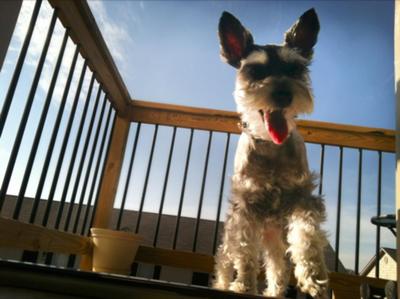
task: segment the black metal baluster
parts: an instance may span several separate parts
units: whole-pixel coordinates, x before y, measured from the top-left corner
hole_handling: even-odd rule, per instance
[[[81,211],[83,207],[83,203],[87,188],[87,186],[91,170],[97,143],[98,135],[101,125],[101,121],[103,114],[101,114],[98,121],[98,125],[96,131],[93,141],[91,153],[89,159],[85,176],[83,182],[78,207],[74,224],[73,229],[73,233],[76,233],[80,218]],[[102,89],[100,83],[98,87],[98,92],[95,101],[93,112],[88,131],[87,139],[86,140],[85,147],[87,147],[90,141],[91,136],[96,117],[101,95]]]
[[[335,271],[338,271],[339,265],[339,259],[340,239],[340,233],[341,213],[341,209],[342,189],[342,178],[343,158],[343,148],[344,147],[340,146],[339,170],[338,194],[337,211],[336,227],[335,256]]]
[[[87,66],[86,60],[83,66],[76,93],[72,108],[67,125],[67,126],[62,144],[60,153],[53,178],[48,200],[48,207],[50,208],[53,201],[57,185],[61,170],[62,164],[64,160],[65,153],[70,135],[71,130],[74,119],[75,114],[77,107],[79,96]],[[61,211],[65,201],[65,197],[62,197],[59,206],[58,213],[55,224],[55,228],[58,229],[60,224],[61,218],[60,209]]]
[[[223,195],[225,179],[227,160],[229,151],[230,139],[230,133],[227,133],[227,137],[225,149],[224,159],[222,172],[221,177],[220,189],[218,203],[216,219],[216,222],[214,234],[213,249],[213,253],[215,253],[216,252],[218,237],[219,224],[220,220]]]
[[[170,147],[167,165],[165,177],[163,186],[162,193],[159,210],[157,218],[156,227],[155,233],[153,241],[153,246],[156,246],[158,237],[161,218],[165,199],[166,191],[166,190],[168,183],[170,169],[175,142],[176,132],[177,128],[175,127],[174,126]]]
[[[36,202],[40,202],[43,189],[45,183],[48,170],[51,158],[53,154],[54,147],[58,133],[66,102],[71,83],[77,60],[79,52],[79,48],[77,46],[71,64],[69,74],[67,79],[62,98],[61,102],[51,136],[42,170],[34,200]],[[42,225],[46,226],[48,222],[49,212],[49,205],[52,205],[48,200],[47,202],[44,216],[42,220]],[[36,215],[33,215],[31,221],[34,222]]]
[[[359,264],[360,242],[360,231],[361,209],[361,203],[362,181],[362,167],[363,153],[362,149],[359,149],[359,160],[358,175],[358,179],[357,200],[357,210],[356,231],[356,236],[355,257],[355,272],[358,276],[359,272]]]
[[[68,171],[62,196],[62,198],[67,197],[71,177],[74,167],[76,161],[76,157],[81,140],[83,129],[86,121],[87,113],[93,88],[95,77],[93,72],[92,75],[85,103],[80,122],[71,158]],[[85,162],[86,155],[88,144],[90,139],[90,135],[93,124],[93,117],[92,117],[90,125],[88,129],[86,139],[82,151],[73,189],[71,196],[64,227],[64,230],[67,231],[70,223],[75,202],[75,199],[79,185],[83,167]],[[94,110],[92,115],[94,117]],[[60,211],[62,215],[62,210]]]
[[[127,194],[130,183],[134,160],[135,160],[136,152],[141,127],[141,123],[138,123],[137,126],[136,130],[134,143],[131,157],[128,170],[123,193],[121,205],[119,213],[117,222],[116,229],[119,230],[121,225],[122,219],[123,214],[126,201]]]
[[[73,75],[78,57],[79,51],[79,46],[77,46],[71,63],[70,72],[69,72],[61,102],[51,136],[50,142],[48,146],[44,164],[43,165],[41,173],[37,190],[35,195],[34,202],[40,202],[42,193],[51,159],[53,152],[54,147],[57,137],[64,111]],[[47,201],[44,215],[42,221],[42,226],[47,226],[48,221],[52,202],[52,198],[49,198]],[[51,253],[47,253],[45,263],[47,264],[51,264],[53,255]],[[36,215],[31,214],[31,223],[35,222]],[[24,254],[27,253],[29,257],[30,253],[25,251]]]
[[[41,138],[44,126],[47,116],[56,83],[64,54],[68,38],[68,30],[66,30],[64,36],[60,50],[55,67],[49,87],[45,102],[40,119],[39,124],[36,130],[34,140],[25,171],[18,198],[24,198],[29,179],[32,169],[33,163],[35,159],[37,151],[38,146]],[[36,216],[37,211],[39,204],[39,200],[34,200],[33,205],[31,210],[29,222],[33,223]]]
[[[88,129],[86,138],[81,157],[80,164],[77,171],[78,175],[76,179],[73,191],[71,197],[71,199],[75,198],[80,181],[80,176],[82,172],[83,166],[86,159],[87,150],[90,140],[94,123],[96,117],[96,113],[100,97],[101,91],[101,87],[99,84],[97,94],[93,110],[92,115]],[[80,199],[78,203],[78,207],[72,232],[76,234],[78,224],[80,219],[79,219],[81,212],[82,207],[85,193],[87,186],[87,180],[91,171],[92,155],[86,169],[85,179],[82,186],[81,194]],[[66,266],[73,269],[76,261],[76,255],[70,255]],[[66,223],[69,223],[71,215],[73,205],[73,201],[71,200],[71,204],[69,209],[67,218]],[[65,230],[67,231],[69,225],[66,224]],[[89,100],[89,96],[87,100]],[[93,78],[94,80],[94,73]]]
[[[204,196],[205,186],[207,175],[208,166],[210,150],[211,146],[212,138],[212,131],[209,131],[209,136],[207,150],[204,167],[202,184],[201,189],[199,203],[197,216],[196,220],[194,238],[192,250],[194,252],[196,251],[199,228],[201,214]]]
[[[1,112],[0,117],[0,137],[1,137],[13,98],[18,82],[25,59],[35,26],[39,12],[42,0],[37,0],[33,10],[30,22],[28,28],[16,65],[4,102]]]
[[[7,164],[6,169],[0,191],[0,203],[4,202],[16,161],[26,127],[37,89],[39,81],[41,75],[48,50],[54,28],[57,17],[56,12],[54,11],[44,44],[33,79],[22,115],[21,119],[13,145],[11,152],[10,157]],[[17,200],[16,206],[14,210],[13,217],[15,219],[19,218],[19,214],[22,204],[22,199]]]
[[[322,193],[323,187],[323,183],[324,167],[324,163],[325,149],[325,145],[323,144],[321,144],[321,148],[320,165],[320,180],[318,194],[321,195]]]
[[[117,119],[117,115],[115,112],[113,115],[112,126],[109,136],[105,154],[102,163],[103,163],[101,172],[100,173],[100,177],[99,184],[98,184],[96,192],[94,205],[90,223],[89,228],[94,226],[93,225],[96,211],[98,203],[99,195],[105,172],[106,168],[106,164],[110,150],[111,145],[112,141],[112,137],[115,127]],[[108,125],[107,123],[107,128],[104,132],[104,139],[106,139],[108,130]],[[111,115],[113,110],[111,106],[110,105],[110,110],[109,115]],[[99,161],[100,161],[101,157],[100,155],[99,157]],[[89,234],[89,229],[88,232]]]
[[[185,194],[187,177],[189,165],[191,154],[191,150],[192,146],[194,129],[190,129],[190,134],[188,148],[186,159],[182,185],[177,216],[173,241],[173,246],[171,248],[176,249],[178,233],[179,231],[181,214],[183,205],[184,196]]]
[[[156,280],[159,280],[161,276],[161,272],[162,268],[160,265],[157,265],[154,267],[153,276],[152,278]]]
[[[380,216],[381,214],[381,196],[382,176],[382,152],[378,150],[378,179],[377,200],[377,215],[375,216]],[[380,273],[379,262],[380,261],[379,257],[380,245],[380,227],[378,224],[376,227],[376,246],[375,273],[375,278],[379,278]]]
[[[109,109],[107,115],[106,122],[104,127],[104,131],[101,139],[98,156],[97,157],[97,161],[93,175],[92,182],[88,198],[88,201],[83,222],[81,231],[81,235],[85,235],[86,224],[88,223],[90,208],[92,202],[94,197],[94,207],[93,207],[91,220],[89,223],[89,229],[93,222],[94,212],[97,205],[97,196],[93,197],[95,190],[96,183],[100,168],[101,162],[101,158],[103,155],[104,150],[108,150],[111,142],[111,138],[109,139],[109,143],[107,147],[105,147],[107,134],[111,118],[112,108],[110,104]],[[105,110],[104,110],[107,102],[105,94],[104,102],[102,108],[101,116],[99,120],[98,128],[98,132],[95,133],[98,134],[101,126],[101,122],[100,122],[103,118],[103,114]],[[104,171],[104,164],[103,168],[100,172],[100,176]],[[101,182],[101,176],[99,180],[99,187]],[[104,155],[107,156],[107,151]]]
[[[48,91],[42,111],[38,126],[36,130],[33,143],[31,149],[26,167],[24,173],[19,193],[17,198],[17,202],[21,202],[24,198],[26,190],[29,180],[39,144],[42,134],[44,126],[47,116],[56,83],[61,65],[65,50],[68,38],[68,31],[66,30],[64,34],[63,40],[57,60]],[[33,220],[36,215],[39,203],[39,201],[34,201],[33,204],[30,215],[29,223],[33,223]]]
[[[320,165],[320,180],[319,184],[318,193],[321,197],[322,194],[323,188],[323,183],[324,169],[324,165],[325,149],[325,145],[323,144],[321,144],[321,148]],[[329,294],[329,298],[332,298],[332,292],[330,289]]]
[[[140,225],[142,213],[143,208],[146,195],[147,187],[152,163],[155,146],[158,130],[158,124],[156,124],[155,127],[151,149],[147,168],[142,194],[140,205],[138,212],[137,220],[136,225],[135,232],[138,233]]]

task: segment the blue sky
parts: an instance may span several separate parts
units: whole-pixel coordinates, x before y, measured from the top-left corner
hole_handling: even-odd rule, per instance
[[[107,1],[103,2],[89,1],[96,17],[102,20],[99,24],[115,58],[127,86],[133,98],[195,106],[235,110],[232,95],[235,70],[231,67],[220,62],[217,34],[217,24],[222,11],[226,10],[236,15],[252,33],[257,44],[282,43],[284,33],[305,10],[314,6],[320,18],[321,28],[311,71],[315,96],[315,111],[307,119],[394,129],[393,28],[393,1],[189,1]]]
[[[160,1],[91,1],[89,4],[129,91],[132,97],[137,99],[234,111],[233,91],[235,70],[220,61],[217,34],[218,19],[224,9],[235,14],[252,33],[257,43],[282,43],[283,34],[305,10],[315,7],[321,21],[321,29],[311,70],[315,100],[315,112],[304,119],[393,129],[395,125],[393,63],[393,1]],[[0,165],[6,165],[16,132],[15,124],[19,121],[51,16],[50,5],[44,2],[28,55],[6,127],[5,133],[0,140]],[[341,258],[350,269],[353,265],[358,150],[345,149],[344,154]],[[58,23],[41,79],[30,119],[8,193],[17,194],[32,139],[32,131],[37,123],[63,34],[62,26]],[[362,246],[361,265],[365,264],[374,253],[375,229],[368,221],[376,213],[377,181],[377,152],[364,151],[363,174]],[[196,215],[208,136],[206,132],[197,131],[194,136],[194,144],[183,208],[183,215],[192,217]],[[144,207],[145,211],[158,211],[172,128],[160,128]],[[215,219],[226,134],[214,133],[211,147],[210,165],[207,177],[202,218]],[[184,167],[189,131],[179,128],[173,155],[170,179],[168,183],[164,213],[176,214]],[[136,210],[139,205],[154,127],[143,125],[128,194],[127,208]],[[330,232],[330,241],[334,247],[336,202],[338,187],[338,148],[327,146],[323,189],[328,209],[328,220],[325,228]],[[0,77],[0,105],[1,107],[32,9],[33,1],[25,1]],[[383,154],[382,212],[389,213],[394,212],[394,154]],[[73,43],[69,41],[55,93],[45,131],[50,133],[73,52]],[[26,195],[33,195],[48,140],[44,133]],[[232,161],[238,136],[231,136],[223,209],[224,213],[229,192],[229,177],[232,173]],[[61,128],[64,130],[83,60],[79,59]],[[319,171],[319,145],[308,145],[310,168]],[[90,72],[85,76],[84,91],[78,106],[78,118],[82,111],[90,77]],[[382,245],[392,247],[395,239],[386,231],[382,231]],[[136,125],[132,125],[125,159],[130,158]],[[61,178],[65,174],[73,145],[68,147]],[[120,206],[122,189],[120,186],[115,206]],[[125,161],[121,181],[125,181],[127,165]],[[57,187],[56,201],[61,195],[62,187]],[[55,161],[50,166],[49,179],[54,171]],[[46,183],[43,198],[47,195],[50,183]],[[59,151],[61,140],[56,143],[55,152]],[[4,168],[0,168],[0,182],[4,174]],[[71,134],[76,134],[76,123]]]

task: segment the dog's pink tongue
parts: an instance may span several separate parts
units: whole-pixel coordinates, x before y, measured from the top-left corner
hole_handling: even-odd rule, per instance
[[[283,114],[282,110],[275,110],[277,111],[269,112],[264,111],[264,116],[267,129],[271,137],[272,141],[276,144],[280,145],[284,142],[288,135],[288,129],[287,122]]]

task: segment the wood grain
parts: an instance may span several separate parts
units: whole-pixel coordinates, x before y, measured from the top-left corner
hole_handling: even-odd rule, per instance
[[[0,247],[7,247],[25,249],[25,250],[53,252],[69,254],[77,254],[79,255],[91,253],[91,243],[89,238],[77,235],[51,229],[6,218],[0,217]]]
[[[220,110],[199,108],[150,102],[145,101],[133,100],[130,104],[130,108],[129,117],[130,121],[198,129],[233,133],[237,134],[241,133],[239,126],[240,119],[238,113]],[[315,121],[297,120],[297,125],[299,130],[306,142],[317,143],[354,148],[359,148],[389,152],[395,152],[395,132],[392,130],[372,128]]]
[[[239,120],[237,113],[220,110],[209,109],[158,103],[135,100],[131,102],[129,116],[130,121],[173,126],[187,128],[193,128],[198,129],[220,131],[224,132],[237,133],[241,132],[238,126]]]
[[[68,28],[70,36],[75,43],[79,45],[82,56],[87,59],[89,67],[95,74],[97,79],[101,84],[103,88],[107,93],[110,101],[120,116],[124,116],[129,105],[130,98],[129,93],[114,62],[86,1],[72,0],[68,1],[62,0],[49,0],[50,4],[56,9],[59,17],[64,27]]]
[[[102,178],[98,200],[93,223],[93,227],[104,228],[108,228],[111,217],[121,169],[122,165],[125,148],[130,125],[130,122],[118,116],[117,115],[111,138],[111,145],[108,153],[104,172]]]

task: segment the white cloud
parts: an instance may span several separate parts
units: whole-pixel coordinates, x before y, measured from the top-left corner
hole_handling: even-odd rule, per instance
[[[46,36],[47,30],[49,26],[50,18],[52,11],[48,3],[44,1],[40,10],[32,37],[31,42],[29,46],[29,50],[26,57],[25,63],[32,65],[36,65],[38,61]],[[23,1],[20,12],[15,29],[14,33],[15,41],[17,45],[11,47],[11,50],[19,50],[25,38],[31,18],[34,6],[35,6],[35,1]]]
[[[121,61],[123,61],[127,53],[126,49],[129,48],[129,44],[133,41],[130,36],[126,29],[111,18],[108,13],[102,1],[88,1],[89,5],[96,19],[98,25],[114,59]]]
[[[109,13],[101,1],[89,1],[89,4],[96,18],[97,23],[109,47],[113,57],[119,65],[124,65],[124,61],[128,55],[127,51],[130,47],[132,40],[124,26],[118,23],[110,17]],[[27,54],[25,60],[25,65],[32,67],[32,73],[36,67],[42,51],[53,12],[53,10],[47,1],[43,1],[39,13]],[[57,21],[52,37],[39,83],[39,87],[46,95],[48,90],[60,49],[65,30],[59,21]],[[22,4],[20,12],[9,49],[9,51],[19,54],[28,29],[35,3],[35,1],[24,0]],[[62,96],[75,49],[75,44],[69,39],[64,55],[53,97],[60,103]],[[83,62],[79,58],[76,68],[76,72],[71,85],[70,92],[74,91],[79,79],[80,72]],[[87,92],[90,80],[90,75],[87,70],[83,87],[83,93]],[[15,65],[16,61],[16,56],[7,55],[5,64],[10,65]],[[68,97],[68,103],[71,104],[73,96]],[[144,3],[140,3],[140,7],[144,10]],[[136,22],[136,18],[130,18],[130,20]],[[122,19],[127,20],[126,14]]]
[[[51,19],[53,14],[53,10],[48,2],[44,1],[41,6],[25,60],[25,65],[31,67],[30,72],[34,73],[44,45]],[[59,20],[57,20],[52,36],[39,82],[39,89],[47,94],[50,83],[58,57],[65,31],[65,29]],[[35,1],[23,1],[10,46],[8,51],[19,53],[25,38],[31,18]],[[62,62],[58,76],[57,83],[54,90],[53,97],[59,103],[62,97],[76,45],[69,39],[64,53]],[[75,69],[76,71],[71,84],[70,93],[74,91],[77,85],[82,67],[83,60],[79,58]],[[87,92],[90,77],[87,70],[83,87],[83,93]],[[8,55],[5,64],[12,65],[16,64],[15,56]],[[73,99],[73,95],[68,98],[68,106],[70,106]]]
[[[104,5],[101,1],[89,1],[89,4],[95,15],[97,23],[116,62],[123,62],[127,55],[127,50],[132,41],[126,29],[111,18],[108,13]],[[41,6],[33,34],[25,60],[25,64],[32,68],[32,73],[36,67],[42,51],[53,12],[53,10],[48,2],[44,1]],[[58,20],[57,22],[52,37],[39,83],[39,87],[46,95],[52,77],[64,35],[65,29]],[[35,3],[34,1],[25,0],[22,4],[20,12],[9,49],[9,51],[19,54],[28,29]],[[65,51],[54,92],[53,97],[57,102],[61,101],[76,45],[69,38]],[[67,103],[71,106],[83,63],[82,59],[78,59],[70,89],[70,95]],[[81,92],[85,95],[88,89],[91,75],[87,68],[84,84]],[[10,65],[15,65],[17,56],[8,54],[5,64]],[[139,5],[144,10],[144,3]]]

